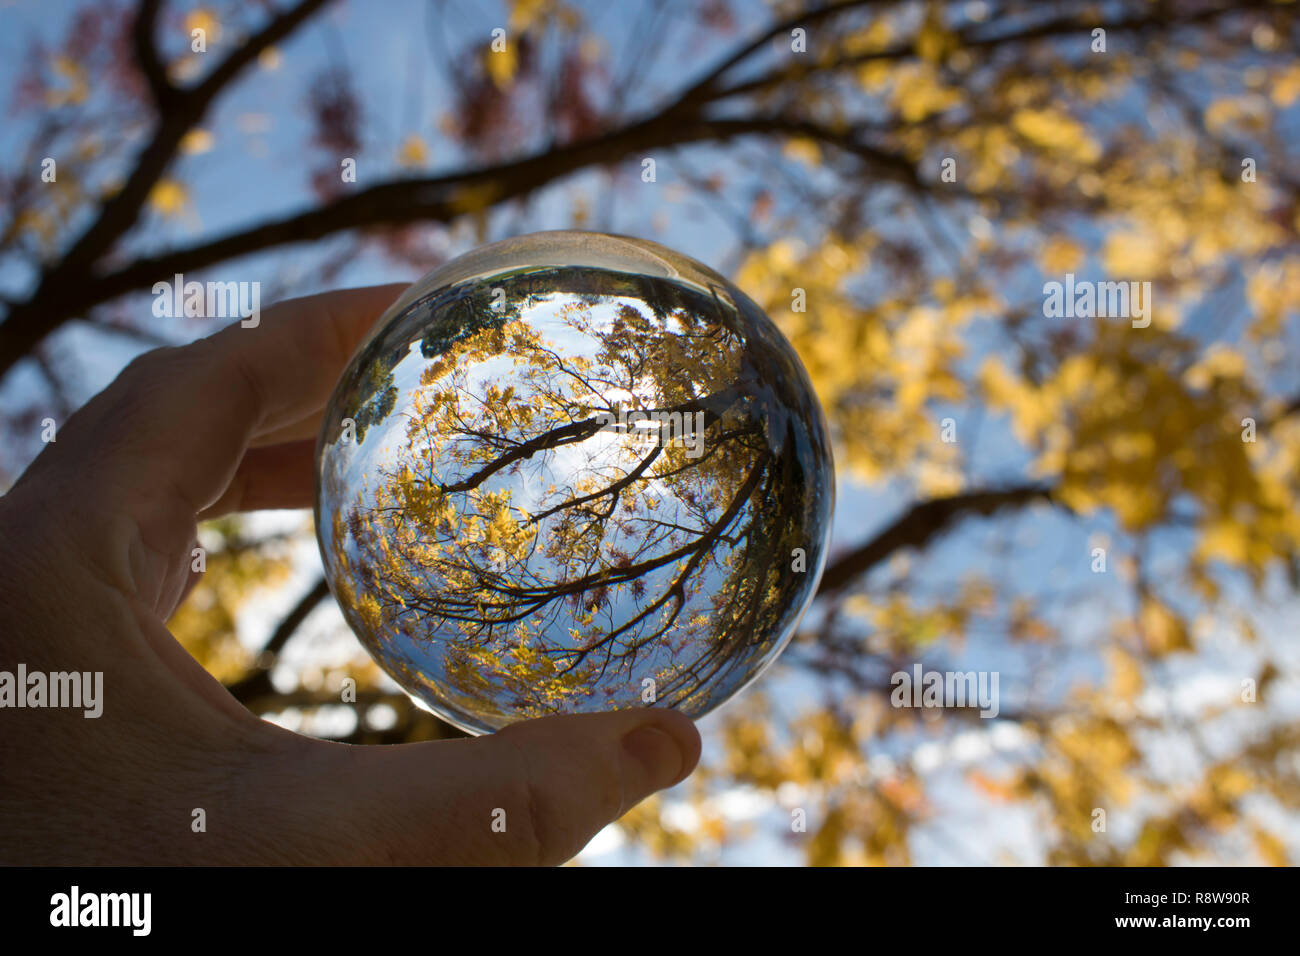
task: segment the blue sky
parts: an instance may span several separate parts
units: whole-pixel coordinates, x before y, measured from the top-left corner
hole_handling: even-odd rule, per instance
[[[465,159],[437,128],[454,95],[437,66],[439,29],[445,29],[447,49],[461,49],[465,40],[507,20],[499,4],[450,3],[440,25],[420,0],[393,0],[384,4],[337,3],[282,48],[279,68],[263,68],[221,100],[203,125],[214,135],[211,150],[185,158],[175,173],[193,186],[191,212],[177,223],[151,223],[135,239],[138,250],[156,249],[244,226],[313,203],[302,169],[313,162],[304,81],[339,59],[353,70],[366,111],[358,170],[359,187],[392,174],[399,145],[413,133],[429,143],[431,174],[455,168]],[[1056,602],[1063,643],[1048,649],[1011,646],[999,633],[975,634],[959,649],[921,658],[929,664],[1000,671],[1004,711],[1028,700],[1059,701],[1075,682],[1099,679],[1103,671],[1091,638],[1131,598],[1117,576],[1089,572],[1090,534],[1119,534],[1102,519],[1085,531],[1055,510],[1034,508],[1013,519],[969,526],[917,559],[917,587],[948,594],[966,573],[997,563],[999,579]],[[945,741],[881,740],[868,766],[887,774],[890,761],[921,763],[941,812],[915,836],[912,852],[921,863],[997,862],[1006,854],[1031,863],[1042,839],[1025,810],[990,805],[961,780],[964,768],[1013,760],[1025,742],[1010,722],[996,719]],[[603,173],[575,179],[593,199],[589,227],[653,238],[722,270],[734,263],[735,235],[719,212],[689,197],[680,175],[706,173],[721,162],[717,150],[696,149],[683,167],[670,157],[658,162],[658,182],[608,189]],[[1158,708],[1233,690],[1233,674],[1248,672],[1254,652],[1235,635],[1225,632],[1194,658],[1165,664]],[[57,43],[79,4],[59,0],[0,4],[0,90],[13,89],[31,36]],[[798,846],[777,838],[789,811],[739,790],[718,796],[728,816],[762,823],[752,841],[717,852],[721,862],[800,862]],[[863,542],[907,503],[904,489],[862,486],[841,474],[832,552]],[[75,363],[78,401],[101,389],[136,348],[83,329],[66,338],[66,360]],[[217,277],[262,281],[264,288],[312,289],[299,279],[333,242],[250,258]],[[318,571],[314,542],[305,536],[292,583],[244,609],[244,639],[255,646]],[[1020,475],[1027,459],[998,418],[988,417],[965,451],[977,476]],[[667,56],[645,84],[629,90],[630,102],[651,105],[656,89],[669,89],[706,68],[685,26],[670,25]],[[549,190],[529,203],[527,215],[500,214],[489,225],[487,238],[573,224],[568,190]],[[283,667],[304,666],[305,646],[318,661],[350,649],[336,609],[328,607],[313,615],[303,638]],[[1288,643],[1297,608],[1290,598],[1255,612],[1262,637],[1296,668],[1296,652]],[[638,25],[611,4],[586,4],[594,30],[616,51],[632,51]],[[791,714],[823,690],[805,676],[781,667],[764,679],[764,688]],[[339,284],[359,284],[417,277],[371,254],[344,268]],[[582,860],[593,863],[644,862],[610,830]],[[0,152],[18,157],[36,119],[17,116],[0,128]],[[473,247],[479,239],[468,222],[442,237],[448,256]],[[0,396],[39,387],[33,375],[14,375]],[[176,321],[180,338],[207,332],[193,320]],[[1300,832],[1292,820],[1287,831],[1293,854],[1300,851]],[[150,299],[144,293],[126,301],[146,316]],[[13,270],[0,272],[0,283],[21,281]],[[701,722],[706,735],[718,725],[713,715]],[[691,816],[684,806],[674,811],[686,827]],[[303,517],[264,518],[266,526]],[[221,56],[220,41],[207,55]]]

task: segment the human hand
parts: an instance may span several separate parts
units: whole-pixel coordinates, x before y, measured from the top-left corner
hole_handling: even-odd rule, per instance
[[[701,740],[690,719],[672,710],[649,709],[546,718],[513,725],[491,736],[380,747],[349,746],[300,736],[251,715],[175,641],[164,624],[198,578],[190,569],[198,520],[244,510],[310,507],[315,434],[330,392],[365,331],[404,287],[384,286],[335,292],[286,302],[267,311],[257,327],[233,326],[195,344],[145,353],[71,419],[0,502],[0,672],[103,672],[102,715],[88,720],[82,710],[4,706],[0,717],[0,862],[12,864],[554,864],[573,856],[597,831],[652,793],[682,780],[698,763]],[[207,830],[192,832],[192,812],[203,808]],[[505,832],[492,830],[496,809],[505,810]]]

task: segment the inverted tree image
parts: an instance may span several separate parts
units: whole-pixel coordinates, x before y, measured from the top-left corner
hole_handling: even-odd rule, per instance
[[[208,336],[233,317],[156,315],[155,282],[260,283],[260,304],[345,286],[411,281],[487,243],[550,229],[590,230],[656,240],[717,270],[773,320],[806,370],[834,452],[835,526],[824,556],[796,541],[817,456],[786,438],[809,414],[778,387],[791,377],[707,303],[634,274],[570,275],[564,297],[536,262],[492,285],[462,284],[413,310],[413,323],[369,353],[325,430],[329,513],[253,513],[199,526],[208,570],[168,625],[184,647],[255,714],[302,732],[354,744],[404,744],[462,733],[412,700],[438,684],[448,718],[485,699],[482,720],[620,701],[700,706],[738,681],[821,560],[825,568],[809,611],[764,677],[698,723],[707,741],[700,771],[611,826],[589,856],[602,861],[1142,865],[1294,862],[1300,858],[1300,671],[1294,642],[1300,587],[1300,4],[1257,0],[833,0],[627,0],[272,1],[14,3],[1,10],[0,257],[0,488],[8,486],[73,412],[139,353]],[[915,669],[998,677],[998,717],[955,706],[895,706],[895,680]],[[1140,305],[1063,310],[1054,289],[1146,288]],[[320,559],[346,567],[355,594],[331,593]]]
[[[330,529],[326,548],[355,628],[380,645],[378,653],[436,705],[498,727],[512,717],[651,701],[700,713],[750,679],[789,634],[813,584],[830,506],[830,466],[824,431],[788,352],[730,300],[653,277],[568,267],[529,270],[442,289],[421,299],[375,338],[357,362],[357,385],[342,402],[339,421],[362,422],[354,462],[344,426],[330,426],[342,455],[324,462],[322,526]],[[383,375],[366,369],[372,355]]]

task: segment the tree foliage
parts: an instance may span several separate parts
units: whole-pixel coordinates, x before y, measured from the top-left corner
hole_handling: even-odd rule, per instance
[[[968,801],[992,820],[1032,822],[1017,859],[1064,863],[1287,862],[1295,853],[1300,740],[1287,718],[1297,679],[1285,652],[1300,579],[1300,390],[1295,349],[1300,295],[1297,4],[1270,0],[1184,0],[772,3],[642,1],[613,19],[563,0],[514,0],[497,15],[459,3],[427,3],[430,61],[454,96],[442,115],[388,129],[342,36],[360,4],[207,5],[88,3],[69,18],[59,42],[33,41],[12,95],[15,138],[0,175],[0,371],[6,375],[4,475],[11,481],[38,446],[41,420],[63,417],[80,402],[79,353],[113,342],[130,351],[199,334],[201,326],[152,320],[146,291],[177,273],[267,281],[306,254],[301,288],[334,284],[363,256],[424,270],[475,241],[530,229],[572,226],[651,234],[688,220],[728,232],[727,256],[689,249],[729,271],[794,342],[827,412],[847,501],[820,595],[777,677],[718,715],[718,755],[688,784],[689,814],[661,800],[638,809],[622,826],[639,844],[667,857],[710,859],[766,828],[815,863],[904,863],[919,856],[1005,860],[961,811]],[[175,630],[258,713],[304,716],[338,707],[332,673],[287,692],[268,673],[326,592],[313,587],[257,656],[233,640],[237,610],[264,584],[277,542],[252,550],[231,525]],[[293,73],[310,128],[299,151],[300,196],[278,208],[250,208],[217,232],[202,229],[207,153],[245,162],[222,102]],[[890,706],[890,675],[914,664],[1003,674],[1000,718]],[[1045,315],[1043,284],[1071,277],[1151,284],[1149,325],[1115,315]],[[359,710],[383,705],[397,716],[383,729],[362,719],[346,739],[393,742],[447,733],[358,659]],[[437,350],[501,347],[509,328],[480,328]],[[738,792],[777,808],[753,825],[725,809]],[[323,65],[301,40],[315,31],[329,41]],[[349,183],[338,172],[349,157],[368,171]],[[41,158],[57,157],[57,181],[41,181]],[[207,31],[209,52],[191,51],[192,29]],[[384,389],[358,427],[383,417]],[[452,410],[430,394],[431,424]],[[642,180],[643,158],[657,160],[657,182]],[[806,810],[807,832],[790,829],[792,811]],[[503,396],[503,415],[532,414]]]

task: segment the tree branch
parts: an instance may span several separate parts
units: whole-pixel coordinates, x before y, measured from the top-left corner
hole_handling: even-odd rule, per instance
[[[422,222],[448,222],[477,208],[519,198],[583,168],[613,164],[644,151],[731,138],[745,134],[807,136],[855,156],[877,172],[912,189],[926,189],[910,159],[863,141],[861,137],[795,118],[775,117],[708,119],[699,115],[701,104],[800,77],[813,70],[833,71],[892,51],[859,54],[831,62],[782,67],[756,79],[718,90],[717,80],[783,30],[829,17],[876,0],[846,0],[782,21],[739,48],[671,104],[650,117],[560,149],[485,168],[460,170],[437,178],[389,181],[297,214],[239,230],[189,248],[130,263],[102,276],[96,275],[93,266],[136,221],[149,193],[173,158],[183,135],[199,120],[215,95],[268,46],[286,36],[327,0],[301,0],[227,58],[197,87],[179,92],[174,109],[160,117],[159,126],[122,190],[104,205],[97,220],[54,268],[45,274],[30,299],[12,307],[0,328],[0,376],[64,322],[120,295],[151,285],[160,276],[196,270],[233,258],[293,243],[312,241],[347,230]],[[1261,7],[1264,0],[1244,0],[1235,6],[1215,6],[1176,16],[1163,11],[1093,23],[1084,17],[1054,18],[1011,32],[991,32],[987,26],[962,32],[958,37],[971,49],[991,50],[1017,42],[1067,34],[1093,24],[1122,32],[1203,22],[1234,11]],[[136,24],[139,39],[155,4],[146,0]],[[949,183],[943,194],[953,198],[970,197]]]
[[[299,601],[280,623],[262,650],[262,656],[270,656],[258,670],[228,686],[230,693],[243,703],[277,693],[269,678],[271,662],[283,649],[305,619],[330,593],[326,580],[322,576]]]
[[[89,267],[82,269],[68,259],[49,275],[31,299],[15,307],[0,328],[0,376],[54,329],[91,308],[129,292],[150,286],[158,277],[198,270],[222,261],[279,246],[318,239],[350,229],[421,222],[449,222],[485,201],[494,204],[529,194],[540,187],[589,166],[612,164],[640,151],[733,136],[738,132],[733,125],[665,114],[583,142],[516,161],[475,170],[464,170],[433,178],[390,181],[291,216],[237,231],[195,246],[129,264],[103,277],[88,276]],[[52,285],[54,275],[67,277],[61,284]]]
[[[823,574],[818,593],[819,598],[832,595],[842,590],[899,550],[910,547],[922,548],[953,527],[961,519],[971,515],[990,516],[1000,510],[1037,501],[1053,501],[1053,488],[1040,484],[1027,484],[1000,489],[976,491],[919,502],[867,542],[828,565]]]
[[[218,94],[265,49],[282,39],[329,0],[304,0],[278,16],[233,53],[196,87],[177,91],[169,101],[169,110],[160,112],[152,139],[140,154],[123,187],[101,207],[99,215],[54,267],[45,272],[30,299],[12,308],[0,329],[0,376],[58,326],[88,308],[107,300],[89,293],[97,284],[93,277],[93,265],[135,224],[149,196],[174,158],[185,134],[198,123]],[[136,20],[135,35],[138,56],[142,33],[151,51],[150,11],[143,8]]]
[[[716,91],[718,83],[725,74],[778,37],[798,27],[809,27],[821,21],[852,9],[881,4],[881,0],[843,0],[818,9],[802,11],[774,24],[762,34],[745,43],[715,66],[710,72],[690,86],[679,98],[678,104],[699,103],[711,98]],[[897,4],[897,0],[883,0],[887,3]]]
[[[142,0],[134,22],[132,34],[133,48],[137,63],[145,79],[159,113],[166,112],[180,92],[170,81],[155,44],[155,32],[162,0]]]
[[[1229,14],[1269,7],[1269,0],[1235,0],[1224,5],[1172,15],[1163,10],[1104,21],[1086,13],[1052,18],[1014,30],[1007,30],[1005,23],[975,26],[955,33],[957,48],[987,53],[1027,41],[1051,39],[1075,35],[1088,35],[1091,29],[1102,26],[1109,34],[1136,33],[1156,27],[1178,27],[1207,22]],[[814,74],[823,74],[876,62],[910,59],[918,56],[915,39],[897,43],[885,48],[840,56],[830,61],[801,60],[727,87],[718,87],[715,83],[695,95],[697,100],[717,101],[793,83]]]

